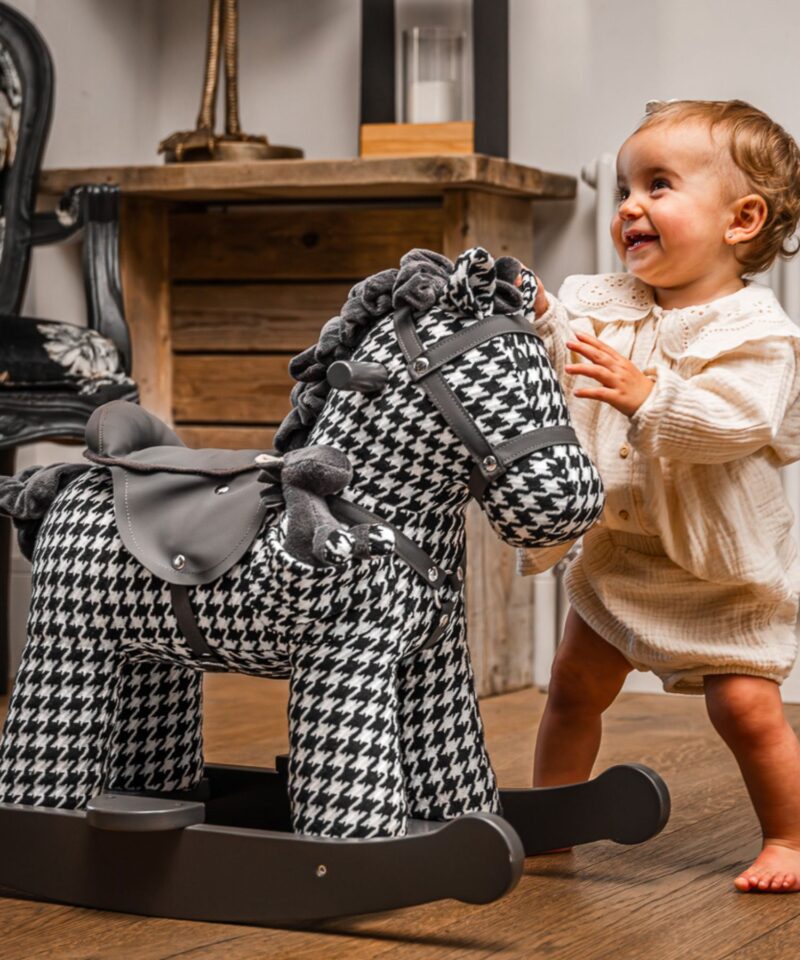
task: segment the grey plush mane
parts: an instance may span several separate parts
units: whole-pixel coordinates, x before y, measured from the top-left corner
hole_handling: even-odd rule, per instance
[[[495,262],[483,248],[474,248],[464,253],[455,263],[439,253],[422,249],[413,249],[401,258],[399,269],[388,269],[357,283],[351,290],[339,316],[332,318],[323,326],[318,343],[291,359],[288,371],[297,382],[291,393],[292,408],[275,435],[274,446],[281,453],[304,446],[331,389],[326,379],[327,369],[333,362],[350,357],[374,324],[394,310],[408,305],[417,315],[427,313],[448,294],[451,305],[458,311],[478,317],[491,313],[510,313],[520,310],[529,299],[530,283],[522,291],[513,284],[522,266],[512,257],[503,257]]]

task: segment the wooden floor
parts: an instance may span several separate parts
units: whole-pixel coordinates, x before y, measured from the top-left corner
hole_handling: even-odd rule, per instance
[[[663,834],[642,846],[625,848],[605,841],[571,853],[530,858],[518,887],[503,900],[480,908],[449,901],[382,914],[332,922],[311,931],[190,923],[97,912],[10,898],[0,899],[0,958],[11,960],[53,957],[63,960],[168,960],[227,960],[340,958],[393,960],[510,957],[567,960],[669,960],[786,960],[797,956],[800,939],[800,895],[738,895],[731,886],[732,877],[758,852],[758,828],[733,761],[711,730],[700,698],[624,695],[609,713],[599,769],[620,761],[642,761],[663,774],[672,792],[673,814]],[[286,751],[285,684],[242,677],[210,676],[207,685],[207,759],[271,766],[274,753]],[[529,690],[481,702],[492,757],[502,785],[521,786],[528,782],[536,723],[544,701],[541,693]],[[796,730],[800,731],[800,706],[787,710]]]

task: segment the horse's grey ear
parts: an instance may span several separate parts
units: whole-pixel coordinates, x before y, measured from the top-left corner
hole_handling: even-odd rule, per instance
[[[384,364],[341,360],[333,363],[327,370],[327,379],[332,388],[347,391],[355,391],[366,394],[376,394],[382,391],[388,381],[388,372]]]

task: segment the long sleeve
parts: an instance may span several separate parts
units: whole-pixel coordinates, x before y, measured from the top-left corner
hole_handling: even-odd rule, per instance
[[[665,458],[691,463],[722,463],[748,456],[773,441],[785,416],[795,378],[795,354],[792,343],[778,339],[746,342],[711,361],[695,376],[685,379],[677,372],[661,364],[647,370],[655,379],[655,388],[631,419],[627,440],[643,455],[653,458]]]

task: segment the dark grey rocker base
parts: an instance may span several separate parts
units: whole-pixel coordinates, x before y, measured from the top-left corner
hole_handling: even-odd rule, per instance
[[[410,821],[407,837],[369,840],[325,840],[291,833],[284,758],[278,758],[276,770],[218,765],[207,766],[202,787],[193,797],[110,793],[100,795],[83,811],[0,804],[0,886],[35,897],[87,907],[180,919],[256,924],[307,921],[380,911],[449,898],[471,903],[488,903],[511,891],[521,877],[524,857],[532,853],[605,839],[632,845],[658,834],[668,820],[670,804],[667,786],[655,772],[638,764],[615,766],[588,783],[560,787],[500,791],[505,817],[473,813],[448,822]]]

